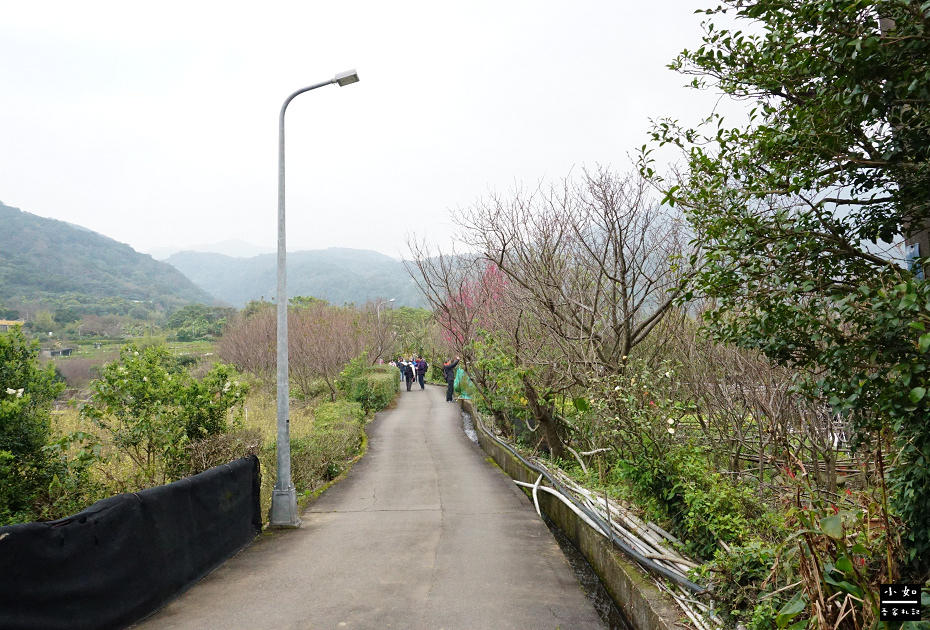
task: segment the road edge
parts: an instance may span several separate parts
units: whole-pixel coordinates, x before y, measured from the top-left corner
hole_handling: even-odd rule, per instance
[[[589,563],[601,581],[611,598],[635,630],[672,630],[686,621],[674,601],[652,583],[651,578],[633,562],[622,556],[604,536],[596,532],[563,503],[547,493],[539,493],[538,499],[540,508],[564,534]],[[538,474],[531,470],[489,436],[481,423],[476,422],[475,427],[480,447],[492,458],[499,468],[513,479],[527,483],[535,483]],[[462,410],[476,418],[472,401],[460,398],[459,403]]]

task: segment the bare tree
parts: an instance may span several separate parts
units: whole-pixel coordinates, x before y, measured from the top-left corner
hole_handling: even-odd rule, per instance
[[[672,309],[678,295],[683,266],[672,259],[683,252],[678,220],[648,198],[646,184],[636,176],[621,177],[603,168],[594,173],[585,171],[580,181],[564,180],[561,186],[527,193],[519,189],[509,196],[494,195],[459,213],[460,241],[477,253],[466,256],[446,255],[412,243],[413,261],[408,268],[433,306],[453,345],[467,360],[468,371],[496,414],[504,412],[496,402],[518,390],[554,457],[562,457],[568,428],[555,412],[556,400],[574,387],[586,384],[591,374],[622,373],[630,351],[644,340]],[[517,382],[504,382],[507,373],[518,374]]]
[[[802,462],[828,492],[836,492],[838,459],[847,448],[845,423],[822,401],[809,399],[795,389],[797,375],[790,367],[778,365],[759,353],[712,341],[704,337],[692,319],[676,330],[670,332],[664,356],[675,364],[677,388],[674,394],[676,400],[689,406],[705,443],[720,467],[738,475],[755,474],[761,482],[767,471],[794,467],[797,462]]]
[[[646,183],[636,175],[623,177],[603,168],[593,172],[585,171],[577,184],[566,178],[559,187],[527,193],[519,190],[509,197],[491,195],[460,214],[460,239],[493,264],[524,291],[526,305],[562,350],[565,362],[578,370],[577,377],[582,381],[584,373],[620,373],[631,350],[645,339],[672,308],[678,298],[685,267],[682,257],[684,246],[681,225],[670,209],[661,207],[648,197]]]
[[[486,262],[473,255],[461,255],[453,251],[445,254],[440,251],[435,251],[426,243],[408,239],[408,246],[411,250],[413,260],[405,260],[404,265],[433,309],[436,318],[443,331],[449,353],[467,357],[469,350],[468,345],[474,338],[479,327],[482,313],[490,309],[492,296],[482,289],[481,279],[486,267]]]
[[[306,398],[312,397],[316,380],[323,380],[331,396],[335,400],[337,378],[346,364],[363,353],[370,338],[370,332],[365,316],[354,308],[332,306],[321,300],[296,300],[297,305],[289,308],[289,338],[288,342],[289,378],[300,393]],[[276,367],[276,317],[274,308],[266,307],[258,310],[247,316],[238,316],[227,328],[217,347],[217,354],[240,370],[250,372],[269,382],[273,379]]]
[[[390,310],[382,307],[391,304],[391,300],[380,297],[367,301],[359,310],[362,316],[361,328],[365,333],[365,340],[369,362],[373,365],[395,353],[396,337],[396,332],[393,328],[391,320]]]
[[[506,405],[499,403],[499,390],[503,389],[498,382],[502,370],[490,367],[483,361],[476,361],[476,341],[499,327],[506,329],[506,325],[500,325],[502,280],[498,271],[492,271],[489,277],[488,262],[472,254],[459,255],[455,251],[447,254],[432,249],[426,243],[409,240],[408,244],[412,253],[412,260],[405,261],[408,271],[434,310],[434,320],[440,331],[437,349],[446,357],[459,356],[463,358],[463,366],[477,387],[478,393],[494,414],[496,426],[509,433],[509,425],[506,415]]]
[[[241,372],[249,372],[270,383],[276,368],[276,315],[272,303],[255,310],[247,315],[241,313],[231,319],[216,347],[217,354],[224,360],[232,364]]]
[[[346,364],[364,353],[369,334],[364,316],[354,308],[330,306],[320,300],[306,306],[294,309],[289,316],[289,358],[290,378],[306,398],[311,395],[313,382],[317,379],[323,380],[329,390],[331,399],[335,402],[336,392],[336,381]]]

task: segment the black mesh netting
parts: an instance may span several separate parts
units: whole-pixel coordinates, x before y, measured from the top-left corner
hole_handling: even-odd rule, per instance
[[[261,529],[258,459],[253,455],[171,484],[103,499],[72,517],[56,521],[0,527],[0,627],[5,630],[88,629],[122,628],[159,609],[248,544]]]

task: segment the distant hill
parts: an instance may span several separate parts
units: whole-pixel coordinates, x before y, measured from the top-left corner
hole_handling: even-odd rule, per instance
[[[87,229],[61,221],[40,217],[0,203],[0,300],[54,304],[62,295],[83,296],[94,302],[110,298],[119,298],[124,301],[146,303],[162,309],[193,303],[213,304],[215,298],[193,283],[173,266],[137,252],[129,246]]]
[[[374,251],[342,248],[291,252],[287,255],[287,280],[288,296],[311,296],[324,299],[333,304],[353,303],[360,305],[369,300],[395,298],[394,306],[422,307],[426,305],[415,284],[400,261]],[[261,299],[271,300],[276,294],[277,257],[274,253],[245,258],[235,258],[221,254],[184,251],[171,256],[166,260],[200,287],[220,299],[241,308],[249,301]]]
[[[145,251],[157,260],[164,260],[177,253],[184,251],[220,253],[231,257],[246,258],[275,252],[274,247],[265,247],[239,240],[228,240],[220,242],[199,244],[187,247],[157,247]]]

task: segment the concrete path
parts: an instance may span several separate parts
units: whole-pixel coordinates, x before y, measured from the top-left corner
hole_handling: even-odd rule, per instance
[[[445,402],[444,388],[429,386],[423,392],[416,386],[413,392],[401,391],[397,409],[379,414],[369,426],[369,451],[344,479],[325,492],[303,515],[301,528],[266,534],[167,607],[135,627],[149,629],[383,629],[583,629],[604,627],[581,589],[559,547],[525,496],[463,433],[458,405]]]

